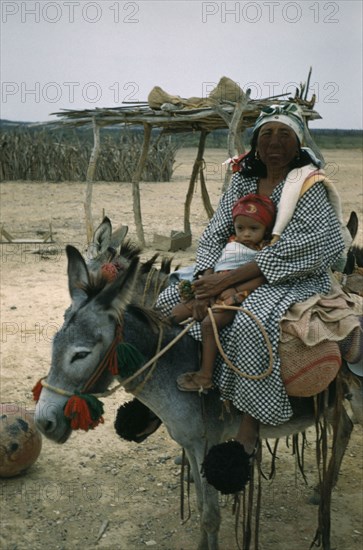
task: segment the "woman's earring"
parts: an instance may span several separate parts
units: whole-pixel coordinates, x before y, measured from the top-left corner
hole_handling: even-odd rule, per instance
[[[300,151],[297,151],[295,159],[297,161],[301,160],[300,159]]]
[[[255,154],[255,159],[260,160],[260,156],[258,151],[256,151]]]

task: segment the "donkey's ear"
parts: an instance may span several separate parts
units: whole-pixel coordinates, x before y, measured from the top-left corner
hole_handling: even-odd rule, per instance
[[[84,289],[89,283],[89,275],[87,267],[83,258],[79,251],[74,247],[70,245],[67,245],[66,250],[68,261],[68,280],[69,290],[74,306],[85,300],[87,296]]]
[[[347,227],[351,235],[353,240],[354,240],[358,231],[358,217],[355,211],[352,211],[350,215],[350,217],[347,224]]]
[[[128,232],[128,226],[120,225],[115,230],[112,234],[111,237],[110,247],[116,249],[121,245],[125,238]]]
[[[110,244],[111,240],[112,229],[112,225],[110,220],[106,215],[101,224],[97,228],[94,233],[93,238],[93,244],[96,248],[98,253],[104,252]]]
[[[139,259],[137,258],[133,258],[129,266],[121,276],[117,277],[115,281],[105,287],[99,295],[96,298],[95,302],[104,309],[109,311],[113,315],[114,315],[117,319],[131,301],[133,291],[138,271]]]

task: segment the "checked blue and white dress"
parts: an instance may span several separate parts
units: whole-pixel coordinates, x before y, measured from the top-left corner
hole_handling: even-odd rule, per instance
[[[329,269],[339,258],[344,248],[344,244],[338,220],[327,194],[324,184],[317,182],[299,200],[292,218],[276,243],[257,252],[255,259],[268,283],[257,288],[244,301],[242,305],[259,319],[267,331],[274,353],[273,373],[262,380],[253,380],[238,376],[224,362],[221,356],[217,358],[213,381],[220,391],[222,400],[231,400],[238,409],[251,415],[261,422],[273,425],[284,423],[292,416],[292,409],[280,375],[280,362],[278,351],[280,329],[279,321],[288,308],[297,302],[304,301],[316,293],[327,294],[331,287]],[[239,171],[233,177],[230,186],[221,199],[218,209],[200,239],[196,261],[196,273],[214,266],[229,237],[233,232],[232,207],[237,199],[250,193],[257,193],[258,177],[244,177]],[[242,311],[237,313],[232,324],[224,328],[220,334],[223,349],[232,363],[243,372],[253,375],[262,374],[269,366],[269,354],[263,337],[255,321]],[[159,297],[157,306],[166,316],[179,300],[178,285],[171,285]],[[284,181],[274,189],[270,198],[278,208]],[[201,340],[200,324],[196,323],[189,332],[194,338]]]

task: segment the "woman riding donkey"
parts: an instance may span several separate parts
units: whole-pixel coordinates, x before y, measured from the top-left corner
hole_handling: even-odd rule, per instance
[[[339,260],[345,247],[342,230],[340,205],[333,202],[319,162],[312,153],[302,147],[304,123],[297,106],[289,104],[285,106],[272,106],[261,113],[253,129],[250,152],[241,159],[227,192],[222,196],[219,206],[199,242],[193,286],[195,297],[193,304],[193,318],[203,320],[216,298],[227,289],[238,286],[239,292],[251,290],[251,282],[260,277],[261,284],[245,298],[242,310],[236,313],[231,324],[221,330],[221,341],[226,355],[240,373],[229,367],[221,356],[217,356],[213,379],[221,394],[222,400],[229,400],[242,415],[235,441],[215,446],[209,451],[205,462],[215,452],[219,460],[228,462],[235,451],[242,470],[247,472],[229,492],[242,490],[249,478],[249,466],[259,440],[259,423],[278,425],[287,421],[292,415],[292,409],[280,373],[280,360],[278,351],[281,319],[289,307],[316,294],[327,294],[331,288],[330,268]],[[276,236],[272,244],[259,250],[251,261],[223,274],[213,272],[214,267],[233,230],[232,208],[236,201],[251,193],[270,198],[277,208],[277,218],[273,232]],[[157,307],[166,315],[170,315],[173,308],[180,300],[177,284],[167,288],[159,297]],[[270,365],[270,353],[256,319],[263,325],[272,347],[273,360],[272,371],[268,376],[264,376]],[[201,340],[201,327],[197,322],[189,331],[194,338]],[[210,480],[206,472],[207,480],[222,491],[221,483]],[[285,206],[288,199],[282,198],[286,193],[291,204],[288,210]]]

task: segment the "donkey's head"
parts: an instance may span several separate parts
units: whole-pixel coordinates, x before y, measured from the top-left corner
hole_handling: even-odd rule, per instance
[[[52,353],[52,363],[48,376],[43,384],[35,414],[36,423],[42,433],[56,442],[63,443],[68,439],[72,429],[70,422],[65,416],[65,408],[71,399],[78,395],[91,394],[104,391],[110,382],[113,374],[106,368],[99,368],[115,340],[116,327],[131,298],[138,269],[138,257],[131,260],[129,267],[113,281],[109,284],[105,279],[92,277],[80,253],[73,247],[67,246],[69,291],[73,302],[66,312],[64,324],[54,337]]]
[[[92,242],[87,251],[87,259],[86,261],[89,271],[96,274],[100,272],[110,280],[127,270],[132,260],[140,255],[142,251],[139,247],[126,238],[128,226],[120,226],[113,231],[111,222],[109,218],[105,217],[94,233]],[[140,264],[140,275],[135,286],[133,301],[141,305],[149,307],[153,307],[160,292],[168,283],[172,259],[162,258],[160,270],[156,270],[155,264],[160,254],[156,253],[148,260]]]
[[[350,248],[347,255],[347,261],[345,266],[344,273],[340,278],[341,283],[344,291],[362,296],[363,296],[363,248],[353,244]],[[358,231],[358,215],[353,211],[350,216],[347,227],[354,241]]]

